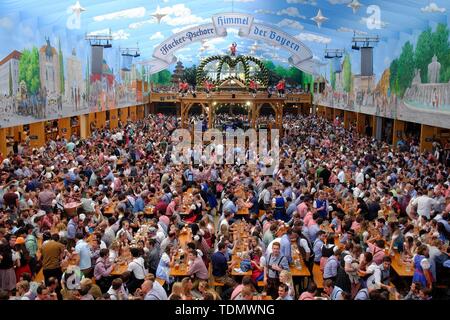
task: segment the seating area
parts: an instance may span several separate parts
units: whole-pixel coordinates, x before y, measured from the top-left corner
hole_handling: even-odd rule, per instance
[[[7,0],[0,5],[0,235],[0,300],[70,300],[225,301],[228,307],[239,306],[232,301],[275,301],[336,300],[448,300],[450,296],[450,54],[449,1],[374,1],[362,4],[358,0],[270,1],[153,1],[29,1]],[[181,310],[177,315],[194,316]]]

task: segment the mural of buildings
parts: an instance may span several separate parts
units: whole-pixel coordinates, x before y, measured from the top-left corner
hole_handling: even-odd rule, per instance
[[[51,94],[58,93],[60,92],[60,87],[61,83],[60,78],[60,66],[58,54],[56,48],[52,47],[48,38],[45,40],[47,41],[46,45],[42,46],[39,51],[40,78],[41,84],[41,90],[42,90]]]
[[[15,50],[12,52],[2,60],[0,62],[0,94],[4,96],[9,96],[12,94],[17,94],[19,85],[19,62],[21,55],[20,51]]]
[[[76,111],[78,108],[80,100],[80,96],[85,93],[85,87],[83,78],[82,67],[82,63],[80,59],[76,55],[75,49],[72,50],[72,55],[67,58],[66,63],[66,68],[65,95],[66,100],[70,103],[74,104]]]

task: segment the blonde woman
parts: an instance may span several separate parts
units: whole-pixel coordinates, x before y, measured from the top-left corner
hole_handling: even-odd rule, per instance
[[[295,299],[295,289],[293,284],[293,280],[291,272],[287,270],[282,270],[280,273],[279,277],[280,283],[282,283],[286,284],[289,288],[288,295]]]
[[[201,281],[200,281],[198,286],[198,290],[202,295],[204,299],[205,297],[205,296],[208,292],[212,296],[214,300],[221,300],[221,299],[218,293],[210,287],[207,281],[203,280]]]
[[[170,301],[172,296],[177,295],[181,297],[183,297],[183,284],[180,282],[175,282],[172,287],[172,289],[171,293],[168,298]]]

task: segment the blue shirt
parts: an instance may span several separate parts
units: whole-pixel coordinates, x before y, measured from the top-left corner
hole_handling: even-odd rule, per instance
[[[222,212],[224,212],[228,211],[235,214],[236,212],[237,214],[237,208],[235,204],[230,200],[229,200],[223,205]]]
[[[91,252],[89,244],[87,243],[83,240],[79,240],[76,245],[75,247],[75,251],[79,254],[80,258],[79,266],[82,271],[91,267]]]
[[[334,277],[337,275],[338,262],[335,256],[330,256],[332,257],[329,257],[325,265],[324,269],[323,278],[326,279]]]
[[[77,226],[75,222],[71,219],[68,224],[67,229],[67,238],[70,239],[75,239],[77,228]]]
[[[310,241],[313,242],[314,242],[317,237],[318,230],[319,232],[320,230],[320,226],[319,228],[318,224],[314,224],[308,228],[308,232]]]
[[[144,211],[145,204],[144,203],[144,199],[143,201],[142,197],[138,197],[135,202],[135,204],[133,208],[133,212],[137,212]]]
[[[292,261],[291,247],[291,243],[288,235],[286,234],[285,234],[281,237],[280,244],[280,254],[288,259],[288,262],[291,263]]]
[[[313,248],[314,256],[314,261],[319,263],[322,256],[322,248],[324,244],[324,243],[322,240],[318,239],[314,242]]]
[[[225,276],[228,269],[228,266],[227,259],[223,253],[219,251],[217,251],[211,256],[212,268],[212,272],[213,276],[218,277],[220,277]]]

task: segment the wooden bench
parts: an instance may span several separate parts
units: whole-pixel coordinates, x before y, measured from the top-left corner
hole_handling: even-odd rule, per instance
[[[209,263],[208,267],[208,271],[210,282],[209,280],[209,285],[214,288],[217,287],[223,287],[224,285],[224,283],[219,282],[215,281],[213,276],[212,275],[212,265],[213,264]]]
[[[313,279],[318,289],[323,289],[323,275],[321,269],[320,271],[320,266],[314,263],[312,271],[313,275]]]

